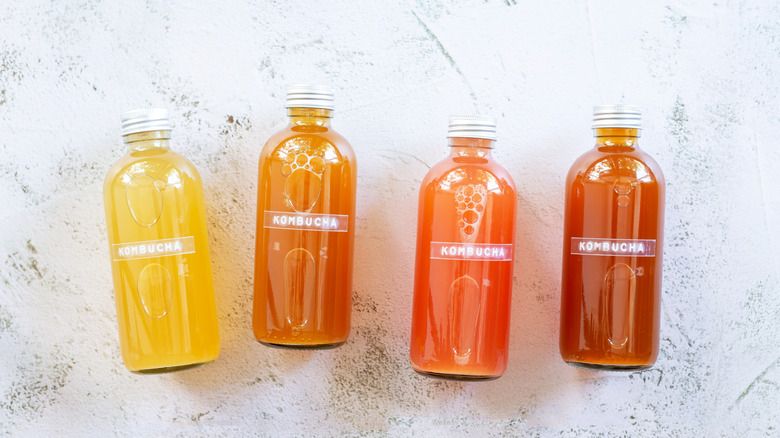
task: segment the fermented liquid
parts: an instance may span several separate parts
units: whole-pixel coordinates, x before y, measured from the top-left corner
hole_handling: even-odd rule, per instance
[[[129,152],[113,166],[106,176],[104,187],[104,197],[122,356],[127,369],[139,373],[158,373],[190,368],[215,360],[219,352],[219,339],[201,180],[194,166],[185,158],[169,149],[170,125],[167,110],[150,109],[130,111],[122,115],[124,140]]]
[[[420,190],[410,354],[412,366],[419,373],[434,377],[468,380],[483,380],[501,377],[507,365],[513,261],[514,226],[516,215],[516,191],[512,177],[490,156],[495,139],[495,119],[478,116],[451,117],[449,135],[450,155],[431,169],[424,179]]]
[[[349,143],[331,127],[333,104],[333,91],[325,87],[297,85],[288,90],[287,105],[290,122],[288,126],[271,137],[264,146],[259,159],[259,171],[253,324],[255,337],[262,343],[273,346],[296,348],[327,348],[342,345],[350,334],[353,251],[355,224],[355,196],[357,172],[355,156]]]
[[[122,115],[124,140],[129,152],[113,166],[106,176],[104,187],[104,197],[122,356],[127,369],[139,373],[158,373],[190,368],[215,360],[219,352],[219,340],[201,180],[195,168],[187,159],[169,149],[170,125],[167,110],[150,109],[130,111]]]
[[[624,105],[602,105],[594,108],[595,147],[580,157],[571,167],[566,182],[560,349],[563,359],[570,364],[588,368],[622,370],[642,369],[653,365],[658,355],[662,265],[662,247],[665,183],[660,168],[650,156],[637,147],[641,118],[639,107]]]
[[[410,354],[412,366],[418,373],[434,377],[464,380],[485,380],[501,377],[507,365],[513,261],[514,228],[516,215],[516,192],[514,183],[508,172],[492,159],[491,152],[495,139],[495,119],[477,116],[451,117],[449,135],[450,155],[431,169],[424,179],[420,190]]]
[[[665,183],[660,168],[651,157],[637,147],[641,118],[639,107],[624,105],[602,105],[594,108],[595,147],[580,157],[570,169],[566,183],[560,347],[562,358],[570,364],[589,368],[623,370],[640,369],[652,366],[658,356],[662,266],[662,247]]]
[[[343,344],[349,335],[351,312],[353,253],[355,224],[355,198],[357,171],[354,153],[348,142],[331,127],[333,104],[333,91],[325,87],[297,85],[288,90],[287,104],[290,124],[269,139],[262,150],[259,161],[258,207],[256,246],[253,324],[255,338],[266,345],[295,348],[328,348]]]

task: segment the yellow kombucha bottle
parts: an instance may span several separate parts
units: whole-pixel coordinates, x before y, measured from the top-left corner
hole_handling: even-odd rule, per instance
[[[114,164],[107,174],[104,185],[104,198],[122,357],[127,368],[134,373],[160,373],[192,368],[215,360],[219,352],[219,339],[201,178],[191,162],[169,148],[171,125],[166,109],[140,109],[122,114],[122,133],[128,153]]]
[[[328,348],[342,345],[349,335],[351,312],[353,254],[355,223],[355,197],[357,170],[354,152],[348,142],[331,127],[333,108],[333,90],[322,86],[294,85],[289,88],[287,98],[289,124],[266,142],[259,159],[258,212],[256,240],[253,328],[256,339],[266,345],[291,348]]]

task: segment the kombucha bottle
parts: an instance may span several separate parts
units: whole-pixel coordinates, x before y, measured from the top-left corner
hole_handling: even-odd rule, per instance
[[[575,161],[567,175],[563,253],[560,349],[563,360],[572,365],[593,369],[632,370],[648,368],[653,365],[658,355],[662,268],[662,248],[665,182],[659,166],[648,154],[638,148],[641,124],[641,108],[631,105],[602,105],[594,107],[595,146]]]
[[[496,138],[496,120],[481,116],[452,116],[449,122],[450,155],[431,169],[422,182],[419,198],[419,204],[410,353],[411,363],[416,372],[428,376],[458,380],[487,380],[501,377],[507,365],[513,262],[514,229],[516,216],[516,191],[514,183],[508,172],[495,162],[491,154]]]
[[[260,153],[258,195],[253,322],[254,334],[258,341],[269,346],[310,349],[336,347],[343,344],[349,335],[351,312],[353,251],[355,224],[355,200],[357,171],[355,155],[349,143],[330,126],[333,113],[333,90],[322,86],[292,85],[287,92],[288,125],[269,139]]]
[[[140,109],[122,114],[122,133],[128,152],[108,172],[104,185],[104,197],[122,356],[127,369],[137,373],[159,373],[192,368],[215,360],[219,352],[219,340],[201,178],[191,162],[169,148],[171,127],[167,109]]]

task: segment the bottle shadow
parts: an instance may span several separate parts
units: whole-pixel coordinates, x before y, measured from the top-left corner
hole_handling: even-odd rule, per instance
[[[253,157],[247,158],[242,165],[236,166],[235,160],[228,160],[211,163],[211,177],[203,180],[206,203],[211,261],[219,324],[221,351],[217,360],[198,368],[172,374],[172,379],[190,391],[200,395],[262,384],[279,385],[280,376],[268,371],[273,369],[294,370],[311,361],[318,351],[274,348],[258,343],[252,330],[252,321],[257,200],[257,148],[249,145],[233,145],[234,149],[252,151]],[[240,138],[233,138],[226,141],[246,142]]]
[[[560,377],[569,375],[574,370],[562,361],[558,353],[559,297],[560,269],[556,269],[559,265],[551,265],[548,260],[560,258],[558,221],[549,210],[539,210],[521,192],[518,197],[518,211],[516,227],[515,257],[509,363],[506,373],[498,380],[483,384],[474,390],[474,397],[483,409],[487,409],[497,417],[526,419],[537,405],[544,403],[548,396],[560,392],[563,386],[570,384]]]

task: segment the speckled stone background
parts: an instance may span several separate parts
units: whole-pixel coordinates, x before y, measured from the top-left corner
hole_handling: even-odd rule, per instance
[[[21,1],[2,0],[0,10],[0,434],[15,436],[312,436],[779,436],[780,426],[780,7],[776,1],[464,1],[219,1]],[[567,366],[559,359],[557,343],[564,176],[573,159],[592,146],[589,111],[594,103],[621,102],[643,105],[646,124],[640,144],[658,160],[668,180],[661,353],[655,369],[633,373],[588,372]],[[173,147],[195,162],[204,180],[222,344],[220,360],[200,369],[160,376],[135,376],[125,370],[120,359],[101,191],[104,173],[124,152],[117,119],[123,110],[150,105],[169,107],[175,127]],[[360,163],[353,325],[350,341],[341,349],[319,352],[281,351],[260,346],[252,336],[250,319],[256,202],[256,160],[265,139],[285,124],[284,87],[296,82],[332,84],[337,90],[336,128],[352,142]],[[417,190],[428,167],[445,156],[447,115],[476,112],[498,116],[500,138],[495,155],[516,177],[519,199],[510,365],[504,378],[488,383],[449,383],[416,376],[408,361]]]

